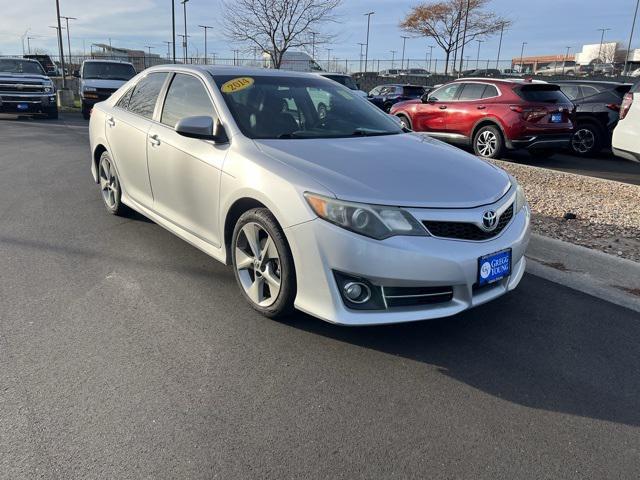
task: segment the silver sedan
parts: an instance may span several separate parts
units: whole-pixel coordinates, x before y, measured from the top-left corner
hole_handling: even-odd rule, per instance
[[[150,68],[133,78],[106,101],[95,105],[90,122],[91,168],[108,212],[122,216],[134,209],[221,262],[232,264],[242,296],[257,310],[270,318],[290,314],[295,308],[330,322],[349,325],[387,324],[448,316],[497,298],[518,286],[525,269],[525,253],[530,231],[530,212],[521,188],[513,178],[495,166],[448,145],[402,128],[396,121],[342,85],[316,75],[258,69],[166,65]]]

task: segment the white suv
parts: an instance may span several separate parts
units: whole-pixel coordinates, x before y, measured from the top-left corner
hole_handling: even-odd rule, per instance
[[[615,155],[633,161],[640,162],[640,82],[637,82],[625,96],[622,104],[620,108],[620,119],[613,133],[612,144],[612,148]]]

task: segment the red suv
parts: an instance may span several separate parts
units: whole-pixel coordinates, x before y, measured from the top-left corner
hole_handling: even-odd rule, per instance
[[[402,102],[393,106],[390,113],[399,117],[406,127],[449,142],[473,147],[477,155],[489,158],[499,158],[506,149],[526,148],[540,156],[546,157],[569,145],[573,129],[572,119],[575,107],[556,85],[528,80],[506,79],[469,79],[465,78],[446,84],[417,100]]]

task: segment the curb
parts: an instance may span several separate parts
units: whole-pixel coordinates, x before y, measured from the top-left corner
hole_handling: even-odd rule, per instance
[[[532,274],[630,309],[640,313],[640,264],[630,260],[620,258],[584,247],[536,234],[532,234],[526,255],[528,260],[527,271]]]

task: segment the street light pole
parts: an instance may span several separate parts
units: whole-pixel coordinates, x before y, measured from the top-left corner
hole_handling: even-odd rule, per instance
[[[204,25],[200,25],[198,26],[204,29],[204,56],[205,64],[209,63],[208,62],[207,55],[207,30],[214,28],[211,26]]]
[[[629,75],[629,72],[627,72],[628,60],[629,62],[629,56],[631,49],[632,40],[635,28],[636,20],[638,11],[640,4],[640,0],[637,1],[633,18],[632,26],[629,38],[628,46],[625,59],[624,71],[623,69],[624,74]]]
[[[145,45],[145,49],[146,47],[148,50],[148,56],[149,57],[145,56],[145,62],[144,60],[145,68],[149,66],[147,63],[147,58],[150,62],[151,49],[155,47],[151,46]]]
[[[365,52],[365,56],[364,73],[368,72],[367,71],[368,55],[369,42],[370,26],[370,16],[376,13],[372,11],[364,14],[364,15],[368,17],[367,22],[366,46]]]
[[[431,72],[432,58],[432,54],[434,46],[431,45],[427,47],[430,49],[429,60],[429,66],[428,71]]]
[[[57,27],[58,39],[60,58],[62,70],[62,89],[66,89],[66,80],[65,67],[63,47],[62,34],[62,25],[61,27],[59,0],[56,0]]]
[[[478,69],[479,65],[479,60],[481,44],[482,42],[483,44],[484,40],[481,40],[477,39],[476,42],[478,42],[477,60],[476,63],[476,70]]]
[[[468,16],[470,8],[470,0],[467,0],[466,5],[465,16],[465,20],[463,33],[461,49],[460,60],[459,72],[462,72],[463,68],[464,48],[466,43],[466,39],[468,20]]]
[[[185,39],[183,43],[184,53],[184,62],[186,65],[187,61],[188,50],[187,41],[188,37],[187,32],[187,22],[186,5],[189,0],[182,0],[181,3],[183,4],[184,22],[184,39]]]
[[[331,71],[330,66],[330,56],[333,49],[327,49],[328,53],[328,56],[327,71]]]
[[[38,37],[31,36],[27,36],[27,42],[28,54],[31,54],[30,45],[30,41],[31,39],[35,39]]]
[[[172,43],[173,49],[172,47],[173,53],[172,60],[175,65],[176,62],[176,44],[175,39],[176,41],[175,10],[175,0],[171,0],[172,22]]]
[[[73,63],[72,62],[71,55],[70,39],[69,20],[78,20],[75,17],[61,16],[62,19],[63,17],[66,21],[67,38],[68,42],[68,48],[69,64]]]
[[[170,46],[171,46],[173,42],[169,41],[164,41],[162,42],[167,44],[167,59],[168,61],[171,57],[170,50]]]
[[[401,37],[403,40],[402,60],[401,65],[401,70],[404,69],[405,50],[406,46],[406,40],[411,37],[407,36],[401,36]]]
[[[312,59],[315,60],[315,43],[317,32],[310,32],[312,36]]]
[[[499,65],[501,50],[502,43],[504,30],[504,21],[501,25],[501,29],[499,43],[498,51],[497,56],[496,65],[496,69],[500,70],[499,69]]]
[[[519,73],[523,74],[524,73],[523,56],[525,45],[527,45],[527,42],[523,42],[522,44],[520,60],[520,66],[521,72]]]
[[[390,53],[392,53],[391,69],[395,68],[394,67],[395,57],[395,55],[397,51],[393,50],[391,50]]]
[[[360,47],[359,66],[359,71],[362,72],[363,51],[363,47],[367,44],[363,43],[359,43],[357,44],[361,46]]]
[[[571,48],[572,47],[568,46],[566,48],[566,52],[563,63],[563,76],[565,73],[566,64],[569,54],[569,52]]]
[[[601,61],[601,55],[604,37],[606,31],[611,30],[610,28],[599,28],[601,29],[597,29],[597,30],[602,32],[601,37],[600,45],[599,48],[598,59],[600,63],[605,63]]]

